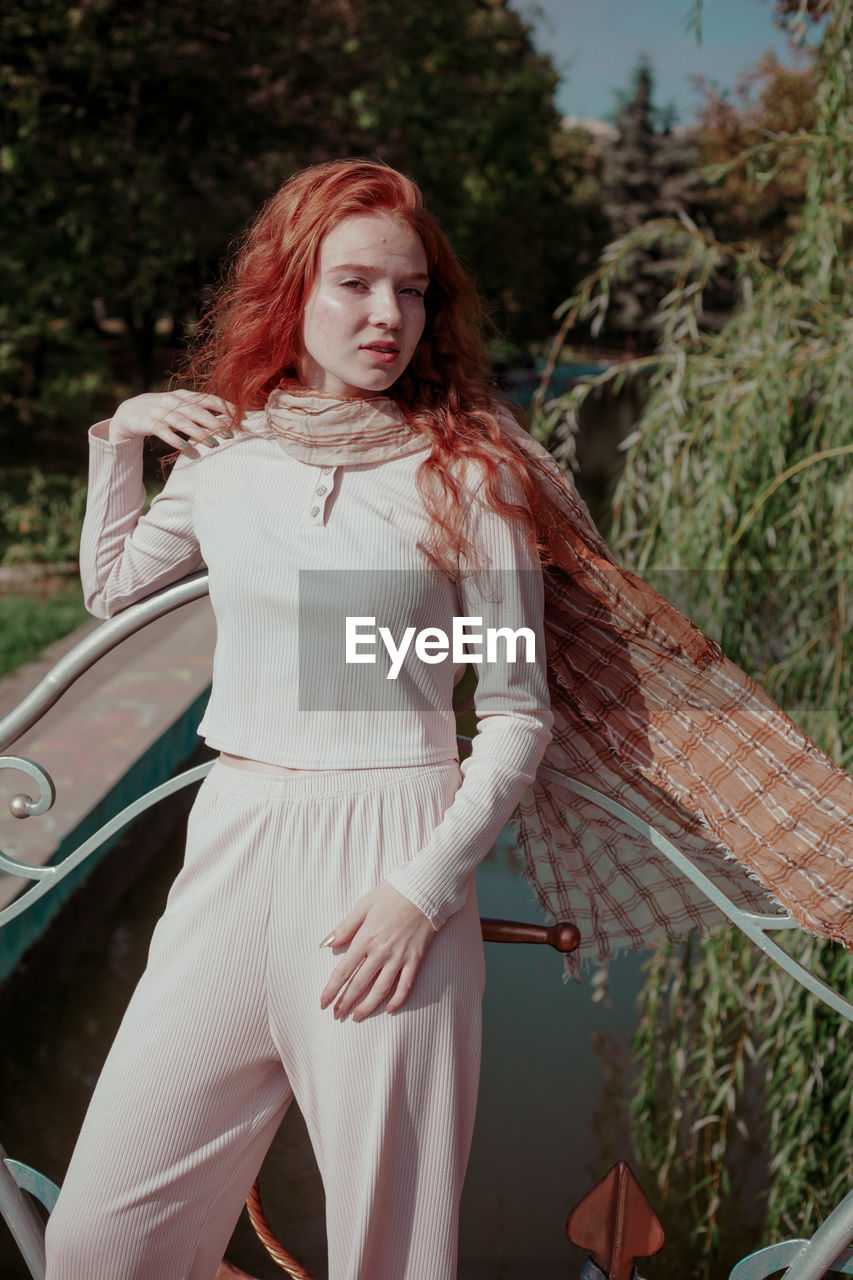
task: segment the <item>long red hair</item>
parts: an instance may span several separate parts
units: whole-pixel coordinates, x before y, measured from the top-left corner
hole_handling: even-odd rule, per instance
[[[418,470],[416,483],[436,533],[432,550],[439,563],[450,569],[461,556],[474,567],[477,559],[464,534],[464,511],[451,463],[461,456],[478,461],[485,472],[484,495],[494,510],[505,518],[523,521],[532,546],[547,561],[547,537],[539,530],[537,493],[521,453],[501,429],[498,414],[510,412],[492,388],[483,336],[484,312],[476,288],[454,254],[441,228],[424,206],[421,190],[413,180],[377,159],[341,159],[312,166],[293,175],[265,205],[247,231],[205,315],[179,377],[195,388],[219,395],[237,407],[232,426],[238,430],[245,412],[262,408],[275,386],[298,383],[303,310],[318,273],[321,245],[326,235],[348,216],[381,211],[400,217],[420,236],[427,258],[430,283],[425,295],[426,327],[408,368],[386,393],[399,404],[409,422],[431,439],[432,449]],[[505,467],[519,481],[526,504],[507,501],[499,491],[499,474]]]

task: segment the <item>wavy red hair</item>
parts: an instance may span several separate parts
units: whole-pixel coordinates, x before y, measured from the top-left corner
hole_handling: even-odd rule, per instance
[[[303,311],[319,270],[320,248],[327,234],[349,216],[382,211],[403,219],[420,236],[427,258],[430,283],[425,296],[426,321],[423,334],[408,369],[386,393],[399,404],[409,422],[431,439],[432,449],[417,472],[417,485],[437,534],[431,549],[439,563],[449,569],[462,557],[474,568],[476,559],[464,533],[463,506],[451,464],[461,456],[480,463],[485,473],[484,493],[489,504],[503,517],[524,522],[531,544],[547,560],[547,538],[539,529],[537,493],[522,454],[501,429],[499,415],[510,411],[492,388],[483,336],[484,312],[476,288],[454,254],[441,228],[424,206],[422,193],[413,179],[374,159],[341,159],[312,166],[293,175],[265,205],[247,231],[201,323],[197,339],[179,375],[194,388],[219,395],[237,407],[232,426],[238,430],[245,412],[263,407],[271,391],[279,385],[298,384]],[[506,469],[520,484],[525,502],[509,502],[500,494],[499,476]]]

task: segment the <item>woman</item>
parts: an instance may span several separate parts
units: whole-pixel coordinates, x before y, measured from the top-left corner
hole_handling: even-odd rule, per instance
[[[200,342],[191,372],[195,389],[134,397],[91,431],[91,482],[80,558],[88,608],[103,617],[206,564],[218,629],[212,695],[199,731],[220,754],[190,813],[186,860],[153,936],[149,961],[101,1075],[47,1235],[48,1280],[199,1280],[213,1275],[265,1151],[294,1095],[307,1123],[325,1185],[330,1280],[439,1280],[456,1275],[457,1216],[477,1097],[484,966],[473,873],[532,780],[550,736],[536,491],[509,425],[487,386],[476,295],[411,181],[380,163],[358,160],[322,164],[295,176],[273,197],[249,232]],[[457,758],[451,690],[477,646],[479,732],[461,770]],[[152,434],[182,454],[148,514],[143,517],[142,444]],[[468,636],[509,629],[529,646],[517,662],[474,641],[441,659],[456,618],[469,618]],[[359,632],[350,662],[344,654],[347,625]]]
[[[91,485],[80,558],[90,609],[104,616],[207,563],[218,630],[212,697],[199,730],[221,756],[200,790],[189,824],[186,860],[152,940],[150,959],[102,1074],[48,1232],[48,1280],[211,1277],[272,1135],[294,1095],[306,1119],[326,1189],[330,1279],[435,1280],[455,1274],[457,1215],[477,1092],[483,962],[472,873],[517,803],[529,875],[553,915],[576,920],[593,955],[721,918],[628,817],[654,824],[746,904],[762,904],[759,880],[807,929],[853,943],[853,785],[709,639],[645,584],[618,567],[558,469],[497,404],[486,383],[475,293],[409,180],[375,161],[342,161],[309,169],[286,184],[251,228],[189,370],[195,390],[133,398],[91,431]],[[478,736],[460,771],[450,700],[463,661],[440,653],[455,618],[469,618],[475,635],[506,630],[534,640],[533,661],[478,664]],[[145,518],[140,447],[153,433],[183,453]],[[619,801],[609,812],[560,785],[539,760]],[[347,626],[361,639],[345,659]]]

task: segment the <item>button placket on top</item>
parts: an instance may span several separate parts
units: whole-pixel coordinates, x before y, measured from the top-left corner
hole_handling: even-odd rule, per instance
[[[336,466],[323,466],[321,467],[312,467],[311,470],[314,475],[314,485],[311,495],[307,523],[314,525],[325,525],[325,506],[334,485]]]

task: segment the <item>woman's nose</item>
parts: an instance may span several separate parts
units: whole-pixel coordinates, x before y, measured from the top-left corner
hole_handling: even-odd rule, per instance
[[[392,288],[377,290],[374,296],[371,318],[372,323],[389,327],[397,327],[401,323],[402,313],[396,292]]]

